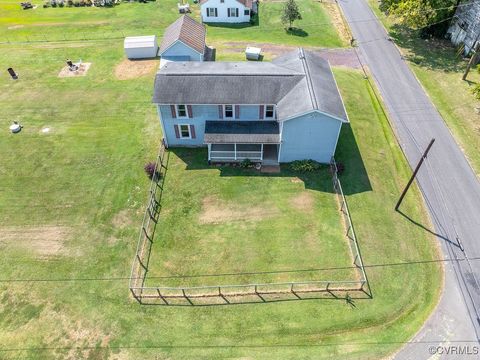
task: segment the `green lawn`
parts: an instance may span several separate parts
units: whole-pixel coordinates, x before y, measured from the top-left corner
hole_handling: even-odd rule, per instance
[[[431,39],[427,40],[420,39],[415,33],[404,28],[393,18],[387,17],[378,10],[378,2],[370,0],[370,4],[406,56],[412,69],[431,98],[469,160],[475,172],[480,176],[480,114],[476,108],[480,108],[480,101],[476,100],[471,91],[474,85],[480,83],[480,75],[473,68],[466,82],[461,79],[467,62],[457,55],[457,50],[446,40]]]
[[[269,176],[256,171],[225,167],[219,168],[206,166],[207,150],[174,149],[170,153],[169,162],[162,199],[162,211],[149,265],[146,285],[180,286],[190,286],[318,280],[334,280],[353,281],[357,280],[355,268],[351,268],[353,261],[342,219],[328,166],[311,174],[298,174],[284,167],[281,173]],[[193,278],[157,278],[180,275],[197,276]],[[208,277],[200,276],[224,273],[238,275]],[[307,269],[333,269],[337,270],[321,271],[303,271]],[[277,272],[271,275],[264,272]]]
[[[124,3],[112,8],[38,8],[34,10],[22,10],[19,4],[6,0],[0,0],[0,41],[34,41],[74,39],[75,40],[116,38],[119,43],[123,36],[155,34],[161,38],[165,28],[178,18],[177,0],[161,0],[145,4],[139,3]],[[322,4],[312,0],[298,0],[303,19],[294,24],[303,30],[296,35],[287,33],[280,21],[282,3],[266,1],[260,3],[259,18],[255,25],[245,24],[231,25],[207,25],[208,45],[221,48],[229,47],[234,42],[265,42],[285,45],[327,47],[338,47],[346,45],[332,25],[330,17]],[[191,4],[192,16],[200,21],[199,5]],[[342,26],[336,19],[335,26]]]
[[[436,304],[441,282],[441,268],[435,262],[396,266],[378,266],[366,268],[374,299],[357,300],[354,307],[342,301],[314,300],[264,304],[193,308],[140,306],[128,296],[128,279],[148,187],[148,180],[143,171],[143,164],[155,157],[161,135],[155,109],[150,103],[154,72],[141,78],[120,81],[114,77],[114,67],[124,59],[121,43],[81,43],[0,45],[0,69],[13,65],[21,75],[19,81],[11,81],[4,72],[0,77],[0,128],[3,132],[0,142],[0,265],[1,279],[84,279],[79,281],[0,282],[0,358],[70,359],[126,359],[149,358],[187,359],[254,358],[271,359],[288,358],[321,359],[339,355],[344,359],[381,358],[391,353],[416,332]],[[393,210],[395,202],[410,173],[378,103],[360,73],[338,68],[335,72],[352,122],[342,130],[336,158],[346,166],[342,179],[364,260],[367,265],[429,260],[437,257],[435,241],[429,234]],[[208,179],[223,182],[255,183],[265,189],[269,185],[286,188],[284,194],[306,191],[322,201],[332,196],[321,188],[309,188],[309,181],[288,183],[288,177],[222,176],[218,169],[182,171],[181,157],[173,154],[172,177],[176,170],[209,189]],[[83,78],[57,78],[66,56],[92,63],[89,73]],[[413,189],[406,198],[404,210],[412,219],[429,227],[417,189]],[[228,203],[230,196],[241,199],[235,188],[225,185],[217,195]],[[289,198],[266,192],[281,214]],[[179,223],[184,213],[200,211],[198,200],[191,211],[183,203],[177,205]],[[19,135],[8,134],[8,127],[13,119],[25,126]],[[204,197],[203,193],[182,194],[182,201],[193,201]],[[275,254],[287,259],[285,249],[278,247]],[[298,214],[300,222],[309,221],[308,215]],[[218,272],[197,265],[196,271]],[[318,209],[315,201],[314,210],[324,214],[331,208]],[[259,264],[253,261],[244,267],[254,269]],[[165,220],[172,219],[166,206]],[[180,272],[185,270],[180,264],[173,264]],[[339,243],[325,251],[338,250]],[[284,267],[299,266],[291,262]]]

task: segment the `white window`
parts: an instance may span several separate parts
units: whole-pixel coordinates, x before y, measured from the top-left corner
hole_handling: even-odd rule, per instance
[[[275,114],[275,109],[274,105],[266,105],[265,108],[265,118],[270,119],[274,118]]]
[[[215,17],[219,16],[217,14],[217,8],[207,8],[207,17]]]
[[[187,108],[186,105],[176,105],[177,115],[178,118],[187,118],[188,116]]]
[[[238,8],[229,8],[228,7],[227,12],[228,17],[238,17],[239,15]]]
[[[250,10],[249,9],[245,9],[244,11],[244,15],[247,16],[251,15],[250,14]]]
[[[227,118],[234,118],[234,106],[232,105],[224,105],[224,117]]]
[[[185,139],[189,139],[191,138],[190,129],[190,125],[184,124],[180,124],[179,127],[180,138]]]

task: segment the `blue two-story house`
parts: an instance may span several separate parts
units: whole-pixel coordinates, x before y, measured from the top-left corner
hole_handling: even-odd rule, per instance
[[[344,105],[328,62],[313,53],[300,49],[277,58],[271,62],[189,62],[169,63],[162,67],[156,75],[153,101],[157,106],[165,142],[168,147],[186,147],[208,146],[208,159],[212,162],[224,162],[241,161],[245,159],[266,164],[276,164],[295,160],[312,159],[325,163],[329,163],[335,151],[342,124],[347,123],[348,119]]]

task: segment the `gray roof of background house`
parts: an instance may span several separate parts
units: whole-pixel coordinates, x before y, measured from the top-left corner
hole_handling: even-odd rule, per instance
[[[276,121],[220,121],[214,120],[216,121],[206,121],[205,126],[204,143],[276,143],[280,142],[280,134],[279,123]]]
[[[197,22],[193,19],[186,15],[181,15],[175,22],[168,26],[164,33],[160,49],[160,54],[162,53],[177,41],[179,40],[201,54],[204,54],[205,46],[206,31],[205,26]]]
[[[349,121],[332,72],[327,61],[311,52],[300,49],[279,57],[272,62],[191,62],[169,63],[160,69],[156,76],[153,102],[160,104],[277,104],[277,118],[281,120],[312,111],[317,110],[345,121]]]
[[[238,2],[242,4],[246,7],[251,8],[253,7],[253,3],[257,1],[255,0],[235,0]],[[200,4],[202,4],[208,2],[208,0],[200,0]]]

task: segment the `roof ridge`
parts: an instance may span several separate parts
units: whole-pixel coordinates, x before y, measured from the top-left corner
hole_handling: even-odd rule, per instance
[[[315,92],[311,78],[310,69],[307,62],[305,53],[302,47],[299,50],[299,57],[302,63],[303,69],[304,67],[305,76],[307,83],[307,87],[310,95],[310,99],[312,103],[313,108],[316,110],[320,109],[319,108]]]

